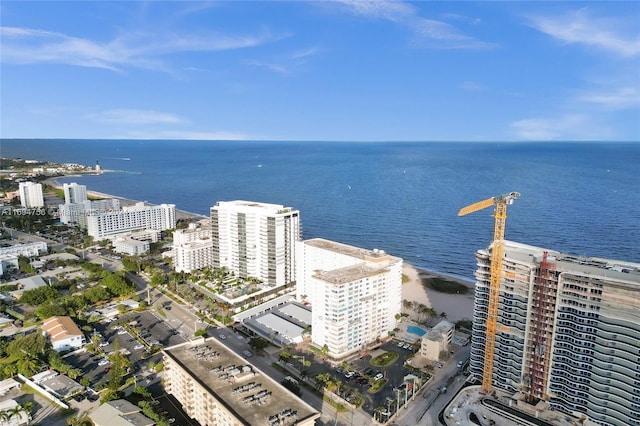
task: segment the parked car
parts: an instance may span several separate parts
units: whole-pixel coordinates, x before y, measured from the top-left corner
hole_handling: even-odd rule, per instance
[[[137,350],[144,349],[144,345],[140,344],[139,344],[133,347],[135,348],[132,349]]]
[[[219,338],[222,340],[225,340],[226,338],[227,337],[223,334],[219,334]]]
[[[252,356],[252,354],[250,351],[246,350],[245,350],[241,353],[247,358]]]
[[[109,361],[105,359],[102,360],[98,362],[98,366],[103,366],[109,364]]]
[[[376,381],[381,379],[385,376],[381,373],[377,373],[374,377],[374,381],[375,379]]]

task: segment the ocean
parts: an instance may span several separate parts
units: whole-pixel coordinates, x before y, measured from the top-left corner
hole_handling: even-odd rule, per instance
[[[175,203],[178,209],[205,215],[217,201],[246,200],[280,204],[300,210],[304,239],[319,237],[370,249],[382,249],[418,267],[471,280],[475,269],[474,251],[488,246],[493,236],[492,208],[457,218],[458,210],[467,205],[496,195],[517,191],[523,195],[507,210],[506,239],[572,254],[640,262],[640,143],[557,143],[275,142],[128,140],[4,140],[0,142],[0,156],[95,165],[97,160],[103,169],[118,170],[97,176],[65,177],[59,181],[83,183],[88,189],[152,203]]]

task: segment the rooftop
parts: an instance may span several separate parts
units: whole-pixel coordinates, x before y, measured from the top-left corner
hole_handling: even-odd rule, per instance
[[[316,239],[305,240],[303,244],[315,247],[356,258],[362,260],[370,260],[384,258],[388,257],[391,260],[399,260],[401,259],[388,255],[384,250],[374,249],[370,250],[328,240],[320,238],[314,238]]]
[[[172,359],[191,375],[200,385],[204,387],[230,411],[247,425],[267,425],[271,423],[270,418],[284,412],[296,412],[295,419],[299,421],[307,418],[319,417],[319,413],[303,401],[295,396],[280,384],[264,374],[254,366],[222,345],[216,339],[211,339],[188,342],[168,348],[163,351],[166,356]],[[255,400],[263,403],[254,404]]]
[[[314,278],[333,284],[343,284],[355,281],[362,278],[374,276],[386,272],[386,268],[368,266],[364,264],[360,264],[341,268],[326,272],[319,270],[314,274]]]
[[[69,316],[60,316],[58,317],[51,317],[44,321],[42,326],[43,330],[50,338],[51,342],[55,342],[71,336],[83,335],[81,331]]]
[[[107,402],[100,406],[89,415],[96,426],[150,426],[156,423],[140,413],[141,409],[129,402],[121,399]]]

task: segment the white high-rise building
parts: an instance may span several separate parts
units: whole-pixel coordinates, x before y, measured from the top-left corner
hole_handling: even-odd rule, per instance
[[[103,199],[99,200],[86,200],[80,203],[75,203],[59,204],[59,215],[61,223],[70,224],[76,224],[85,230],[87,227],[87,216],[92,215],[120,211],[120,201],[117,199]]]
[[[37,207],[44,207],[44,201],[42,188],[42,184],[38,183],[30,182],[20,182],[19,185],[19,194],[22,207],[28,208]]]
[[[85,185],[79,185],[76,183],[72,183],[68,184],[63,184],[63,189],[65,200],[65,204],[78,203],[82,203],[87,200],[87,189]]]
[[[213,253],[214,251],[212,239],[210,221],[205,221],[209,223],[197,223],[190,224],[188,229],[180,229],[173,232],[174,266],[176,272],[189,272],[207,267],[213,266]]]
[[[327,345],[329,357],[339,359],[362,350],[382,339],[387,338],[389,333],[396,328],[396,315],[401,311],[402,259],[388,254],[381,250],[368,250],[322,239],[313,239],[305,241],[298,241],[296,249],[296,297],[304,303],[310,303],[312,311],[312,343],[321,348]]]
[[[576,257],[505,240],[496,319],[497,323],[491,377],[493,387],[504,390],[540,409],[547,407],[589,420],[593,424],[612,426],[640,425],[640,303],[640,264],[599,258]],[[485,351],[491,268],[490,248],[476,252],[477,265],[471,353],[469,368],[471,373],[482,381],[485,361],[491,361]]]
[[[301,238],[299,211],[280,205],[237,200],[239,201],[219,202],[211,208],[212,234],[214,253],[214,267],[225,267],[242,278],[253,277],[273,286],[286,285],[295,282],[295,242]]]
[[[87,216],[87,234],[97,240],[103,240],[119,234],[136,231],[143,230],[155,229],[160,231],[175,228],[176,224],[175,204],[164,204],[151,206],[147,206],[144,202],[139,202],[132,206],[125,206],[119,211],[104,213],[99,213],[89,212]]]

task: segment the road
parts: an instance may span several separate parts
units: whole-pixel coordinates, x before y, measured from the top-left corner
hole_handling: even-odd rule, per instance
[[[465,346],[457,350],[449,361],[438,371],[425,391],[419,396],[405,409],[401,409],[400,413],[395,418],[393,422],[401,426],[411,426],[417,425],[424,426],[438,425],[438,415],[461,388],[466,378],[458,368],[457,363],[459,360],[464,362],[469,358],[470,346]],[[447,392],[443,394],[440,390],[445,386],[447,387]]]

